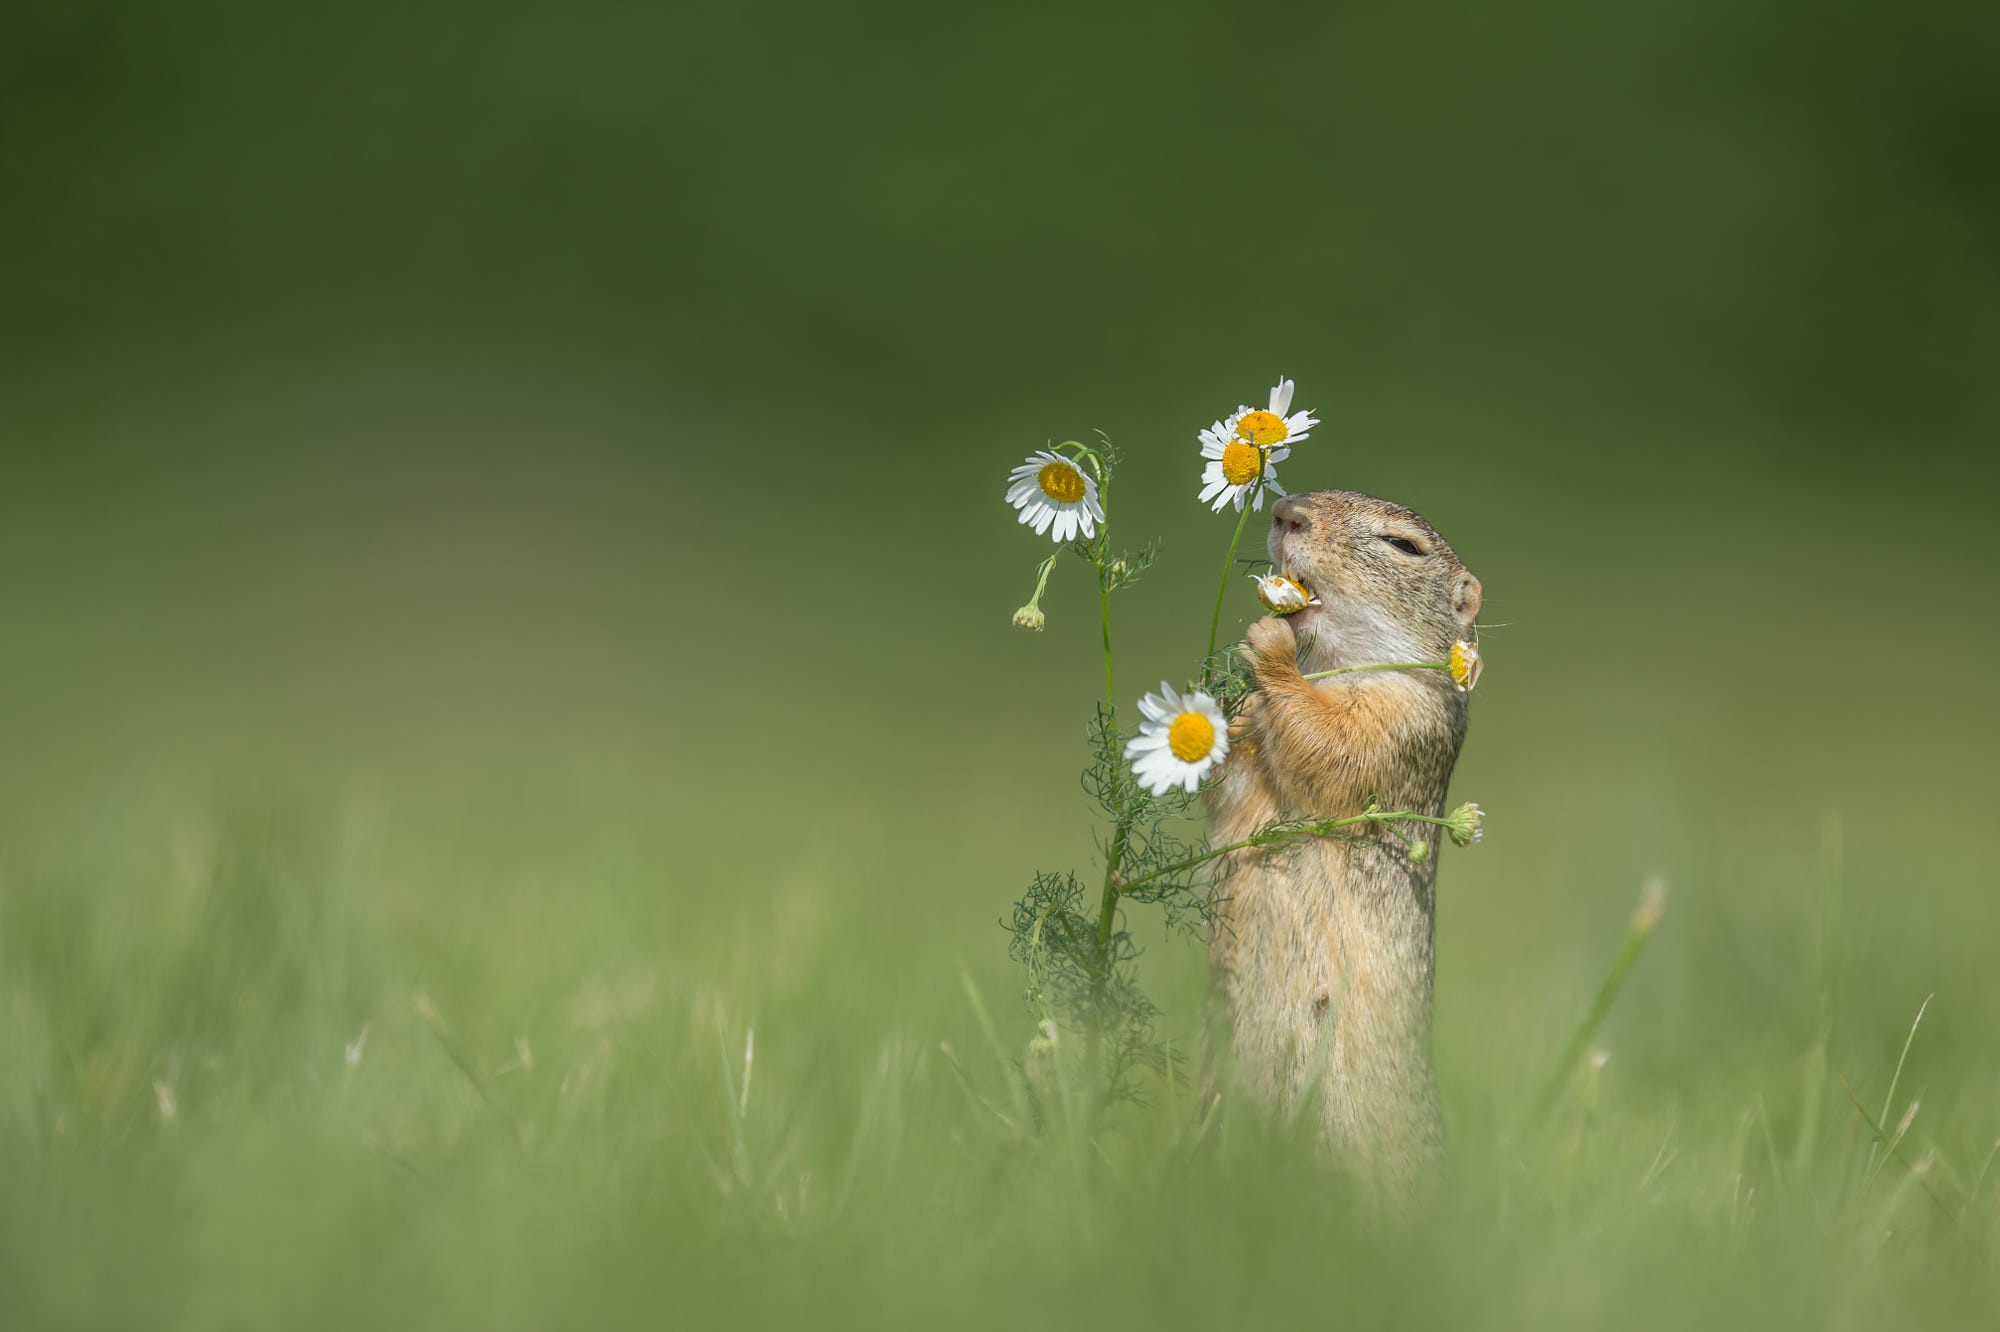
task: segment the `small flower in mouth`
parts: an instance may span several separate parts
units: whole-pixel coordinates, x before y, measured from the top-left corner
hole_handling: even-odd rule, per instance
[[[1256,582],[1259,599],[1273,614],[1292,615],[1310,606],[1319,604],[1318,599],[1288,575],[1275,571],[1265,575],[1251,575]]]
[[[1483,667],[1477,645],[1466,641],[1458,641],[1452,646],[1449,656],[1449,675],[1462,693],[1471,691],[1479,680]]]
[[[1042,450],[1011,472],[1006,500],[1019,510],[1021,523],[1032,526],[1038,535],[1051,535],[1057,543],[1066,542],[1080,535],[1087,540],[1094,535],[1096,524],[1104,519],[1095,479],[1071,459],[1055,452]]]
[[[1456,808],[1449,817],[1450,821],[1446,826],[1446,832],[1455,845],[1465,847],[1480,841],[1483,835],[1483,812],[1477,804],[1469,802]]]
[[[1225,757],[1229,747],[1227,719],[1213,697],[1203,691],[1182,695],[1163,681],[1157,694],[1148,693],[1138,705],[1145,718],[1138,736],[1129,742],[1124,753],[1141,785],[1158,797],[1178,786],[1191,794],[1213,766]]]

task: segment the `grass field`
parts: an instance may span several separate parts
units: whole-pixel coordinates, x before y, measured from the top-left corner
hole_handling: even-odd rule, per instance
[[[1341,5],[617,4],[32,0],[0,6],[0,1332],[414,1327],[1924,1329],[2000,1324],[2000,889],[1995,505],[2000,414],[2000,7],[1964,0],[1826,7],[1762,0]],[[1074,567],[1057,571],[1042,635],[1010,627],[1043,551],[1000,499],[1028,450],[1103,427],[1124,449],[1117,545],[1162,537],[1165,557],[1116,606],[1120,707],[1199,658],[1227,529],[1197,504],[1196,431],[1287,373],[1323,422],[1283,483],[1385,495],[1428,516],[1484,583],[1483,674],[1451,797],[1488,811],[1483,843],[1440,852],[1435,1052],[1454,1169],[1439,1210],[1406,1226],[1372,1219],[1285,1127],[1172,1079],[1092,1120],[1063,1097],[1076,1041],[1042,1050],[1004,922],[1037,871],[1096,868],[1080,769],[1101,674],[1095,601]],[[1199,1065],[1207,984],[1199,951],[1137,912],[1142,977],[1181,1069]],[[1645,884],[1664,884],[1664,913],[1634,959],[1623,948]]]
[[[1233,1096],[1211,1118],[1185,1084],[1075,1130],[1047,1069],[1027,1111],[1014,1072],[1035,1032],[999,923],[1033,869],[1089,865],[1087,814],[1073,784],[1097,666],[1085,588],[1059,575],[1044,636],[1009,628],[1036,556],[996,498],[1012,449],[945,465],[918,484],[953,557],[916,559],[895,527],[846,520],[871,483],[839,466],[870,426],[819,407],[827,460],[751,478],[750,501],[707,512],[629,440],[672,436],[674,412],[508,398],[498,375],[476,395],[379,390],[339,416],[233,391],[198,409],[185,381],[68,420],[70,457],[9,491],[9,667],[0,735],[0,1319],[7,1327],[772,1326],[1981,1326],[2000,1303],[2000,982],[1993,965],[1991,620],[1966,614],[1993,586],[1977,523],[1927,526],[1922,579],[1857,536],[1977,500],[1925,498],[1925,481],[1742,469],[1718,492],[1694,442],[1673,477],[1592,497],[1548,484],[1572,463],[1444,437],[1440,470],[1357,449],[1303,481],[1376,488],[1424,507],[1488,585],[1488,669],[1454,793],[1489,809],[1485,842],[1443,852],[1437,1050],[1455,1163],[1447,1204],[1409,1229],[1377,1223]],[[1170,553],[1121,622],[1121,692],[1187,669],[1224,532],[1180,494],[1186,465],[1166,408],[1125,440],[1169,439],[1130,503],[1159,516]],[[1553,1108],[1533,1110],[1612,961],[1649,875],[1667,884],[1666,914]],[[1137,920],[1165,1037],[1198,1050],[1204,980],[1196,951]],[[126,466],[109,488],[91,450],[137,423],[208,442]],[[467,475],[394,434],[501,439]]]

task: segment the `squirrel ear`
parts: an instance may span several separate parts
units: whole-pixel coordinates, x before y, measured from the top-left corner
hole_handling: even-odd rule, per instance
[[[1454,589],[1454,610],[1461,623],[1469,625],[1475,620],[1481,607],[1483,594],[1480,579],[1466,571],[1459,576]]]

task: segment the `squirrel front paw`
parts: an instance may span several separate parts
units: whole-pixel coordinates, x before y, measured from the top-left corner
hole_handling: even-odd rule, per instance
[[[1298,646],[1295,631],[1283,617],[1271,616],[1254,622],[1247,631],[1242,651],[1259,685],[1267,687],[1276,682],[1299,676],[1297,661]]]

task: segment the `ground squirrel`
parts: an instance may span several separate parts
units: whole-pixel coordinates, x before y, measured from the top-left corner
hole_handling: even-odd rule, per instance
[[[1317,595],[1317,604],[1288,618],[1262,619],[1251,626],[1242,649],[1256,682],[1233,728],[1239,737],[1208,800],[1214,844],[1232,843],[1279,814],[1338,816],[1360,812],[1372,796],[1384,806],[1439,816],[1467,723],[1467,697],[1442,670],[1364,672],[1309,682],[1303,674],[1346,666],[1446,660],[1455,641],[1472,639],[1482,586],[1434,529],[1413,511],[1360,493],[1327,491],[1286,497],[1274,505],[1269,557]],[[1250,1087],[1274,1107],[1289,1106],[1307,1085],[1324,1037],[1329,1040],[1315,1107],[1335,1158],[1393,1201],[1422,1197],[1440,1176],[1444,1141],[1430,1054],[1437,825],[1405,825],[1428,852],[1414,855],[1401,838],[1376,828],[1356,842],[1325,840],[1282,853],[1238,852],[1218,876],[1220,915],[1210,954],[1232,1016],[1236,1065]]]

